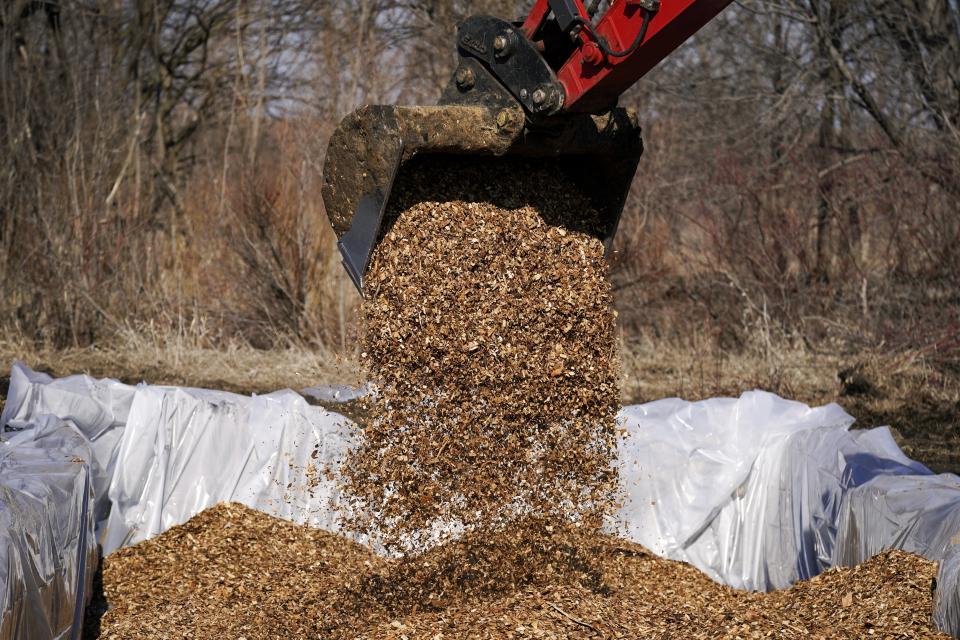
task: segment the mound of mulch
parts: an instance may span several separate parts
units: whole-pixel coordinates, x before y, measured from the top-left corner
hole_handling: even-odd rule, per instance
[[[344,463],[343,491],[353,512],[343,525],[405,555],[389,561],[343,537],[281,521],[238,505],[219,505],[151,540],[114,553],[103,561],[103,589],[110,608],[100,621],[102,638],[372,639],[557,638],[939,637],[930,625],[936,564],[893,551],[852,569],[835,570],[782,592],[767,595],[737,591],[714,583],[692,566],[655,557],[640,547],[599,532],[600,522],[616,506],[616,417],[619,396],[614,313],[595,211],[555,173],[522,161],[425,163],[398,180],[387,229],[367,275],[361,341],[363,358],[379,392],[366,408],[361,442]]]
[[[946,638],[930,626],[936,564],[903,552],[886,552],[855,568],[836,569],[783,591],[766,594],[742,592],[714,583],[690,565],[658,558],[637,545],[570,526],[533,536],[537,522],[515,523],[503,535],[514,543],[496,546],[485,536],[468,536],[415,557],[388,561],[343,537],[286,522],[235,504],[221,504],[151,540],[114,553],[104,560],[103,585],[110,608],[101,621],[101,639],[245,638],[249,640],[316,638],[422,639],[499,638]]]
[[[499,525],[521,515],[598,523],[614,501],[615,418],[619,405],[614,313],[603,244],[589,231],[598,225],[597,214],[582,195],[567,188],[558,175],[537,167],[499,162],[489,164],[426,165],[397,183],[390,226],[375,252],[365,283],[366,299],[362,307],[362,357],[379,390],[361,444],[346,463],[345,491],[359,514],[350,525],[404,551],[421,550],[438,541],[437,531]]]

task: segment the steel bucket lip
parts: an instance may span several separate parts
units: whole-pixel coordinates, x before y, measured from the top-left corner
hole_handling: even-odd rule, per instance
[[[381,233],[383,221],[397,175],[404,164],[418,156],[438,154],[460,156],[518,156],[551,160],[581,157],[591,158],[582,168],[583,177],[571,172],[572,181],[590,193],[611,223],[605,240],[608,250],[642,151],[640,129],[633,111],[617,108],[598,115],[577,114],[557,116],[546,122],[530,122],[520,107],[493,108],[478,105],[402,106],[366,105],[344,118],[331,137],[324,164],[322,193],[328,217],[336,234],[345,269],[362,296],[363,278]]]

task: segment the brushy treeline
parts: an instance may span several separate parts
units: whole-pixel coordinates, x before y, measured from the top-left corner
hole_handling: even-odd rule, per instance
[[[88,345],[140,327],[178,331],[201,322],[211,343],[239,339],[264,348],[297,342],[350,350],[357,297],[341,272],[318,192],[326,139],[341,116],[364,102],[433,102],[452,69],[454,25],[469,13],[521,14],[522,3],[492,0],[13,0],[0,9],[0,327],[54,347]],[[748,0],[736,3],[621,99],[640,112],[647,147],[624,217],[612,268],[626,340],[683,341],[694,331],[728,348],[785,341],[836,349],[881,344],[960,350],[960,18],[955,0]]]

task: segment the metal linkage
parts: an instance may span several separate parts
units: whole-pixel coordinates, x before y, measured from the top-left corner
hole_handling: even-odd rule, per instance
[[[563,110],[584,113],[597,112],[614,104],[621,94],[730,4],[733,0],[612,0],[598,21],[595,16],[598,6],[594,1],[586,8],[581,0],[537,0],[520,29],[549,62],[563,90]],[[555,38],[557,32],[565,34],[567,38]]]

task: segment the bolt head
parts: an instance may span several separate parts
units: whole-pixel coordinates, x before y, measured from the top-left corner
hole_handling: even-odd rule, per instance
[[[507,40],[506,36],[499,35],[494,38],[493,47],[496,52],[501,52],[505,50],[507,46]]]
[[[502,133],[513,135],[522,127],[522,118],[518,119],[516,114],[510,110],[504,109],[499,112],[496,119],[498,130]]]
[[[467,67],[462,67],[457,70],[455,79],[458,87],[464,90],[472,88],[475,83],[475,76],[473,70]]]
[[[525,100],[528,96],[529,94],[527,90],[528,89],[521,89],[519,93],[520,97]]]
[[[584,63],[589,65],[598,66],[602,64],[604,60],[604,55],[596,43],[591,41],[581,45],[581,51],[583,55],[583,59]]]
[[[534,104],[539,105],[545,101],[546,97],[546,93],[541,89],[536,89],[532,95],[532,100]]]

